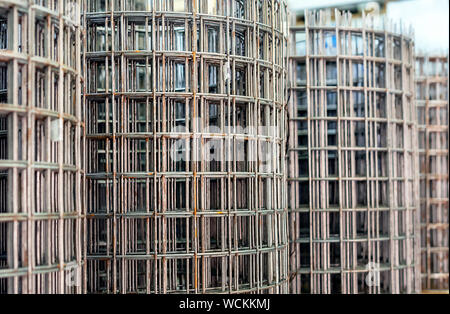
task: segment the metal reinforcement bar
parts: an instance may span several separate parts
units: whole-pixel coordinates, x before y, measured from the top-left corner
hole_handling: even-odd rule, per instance
[[[371,16],[363,16],[361,25],[354,25],[351,15],[336,11],[334,24],[324,12],[306,12],[305,27],[291,27],[290,67],[289,142],[288,182],[290,249],[290,292],[298,293],[411,293],[420,291],[419,253],[418,174],[416,115],[414,92],[414,45],[410,34],[404,36],[385,21],[379,28]]]
[[[78,21],[82,2],[78,1],[51,0],[41,1],[0,0],[0,293],[81,293],[81,286],[77,282],[81,274],[82,256],[81,232],[84,176],[82,161],[81,136],[83,132],[81,100],[81,50],[82,30]]]
[[[198,0],[100,1],[88,0],[85,15],[87,42],[85,54],[87,81],[85,87],[87,163],[87,205],[86,260],[84,292],[92,293],[287,293],[288,249],[285,156],[287,53],[287,8],[284,0]]]
[[[420,170],[420,206],[421,228],[421,259],[422,289],[427,290],[449,290],[449,220],[448,153],[448,131],[448,56],[423,56],[416,56],[416,96],[419,138]]]

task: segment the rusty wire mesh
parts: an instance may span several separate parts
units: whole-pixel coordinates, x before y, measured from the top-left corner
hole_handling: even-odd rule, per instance
[[[352,25],[351,15],[336,11],[336,24],[331,24],[325,13],[306,13],[306,27],[288,27],[286,2],[279,0],[133,0],[24,1],[0,0],[0,293],[411,293],[420,291],[419,227],[422,232],[422,283],[425,289],[448,289],[448,147],[448,78],[443,75],[449,64],[444,57],[417,58],[417,117],[414,88],[414,46],[410,35],[364,16],[361,25]],[[421,156],[420,194],[418,151]],[[419,224],[419,195],[423,221]]]
[[[448,222],[449,216],[448,208],[449,204],[448,171],[448,56],[423,56],[416,56],[416,88],[417,110],[419,129],[420,179],[421,248],[422,246],[421,259],[422,287],[426,290],[448,290],[448,274],[449,226]]]
[[[64,293],[81,292],[81,286],[78,282],[81,274],[82,255],[81,228],[82,220],[83,182],[81,139],[83,128],[81,121],[81,46],[82,30],[78,21],[82,1],[65,2],[60,0],[48,1],[15,1],[1,0],[0,5],[0,251],[0,293]]]
[[[375,20],[364,16],[360,26],[352,23],[350,14],[336,11],[333,25],[325,12],[306,12],[305,27],[291,27],[291,56],[289,117],[290,121],[289,140],[288,193],[290,217],[290,253],[291,293],[405,293],[418,292],[420,288],[418,270],[418,175],[414,91],[414,45],[410,36],[398,35],[387,25],[377,26]]]
[[[284,168],[287,59],[286,5],[284,1],[203,0],[199,1],[89,1],[85,15],[88,41],[85,55],[87,71],[86,97],[87,145],[87,254],[85,289],[87,293],[188,293],[236,292],[277,293],[287,292],[287,213],[285,201],[285,173]]]

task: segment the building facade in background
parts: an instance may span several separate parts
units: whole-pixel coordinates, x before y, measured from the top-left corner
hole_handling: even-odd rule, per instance
[[[336,11],[333,25],[325,12],[306,12],[305,27],[291,27],[290,89],[289,122],[288,197],[289,201],[291,288],[291,293],[412,293],[420,291],[419,257],[417,132],[414,92],[414,44],[410,36],[394,32],[389,25],[378,25],[371,16],[363,17],[361,28],[353,25],[349,14]]]
[[[421,258],[422,288],[426,290],[449,290],[449,271],[448,267],[449,249],[449,220],[448,151],[448,56],[422,56],[416,56],[416,95],[419,136],[420,170],[420,206],[421,228]]]

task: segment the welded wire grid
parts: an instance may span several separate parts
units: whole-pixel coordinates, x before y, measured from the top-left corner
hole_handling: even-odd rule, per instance
[[[335,20],[332,24],[330,15],[322,12],[306,12],[305,27],[291,27],[291,58],[289,119],[290,123],[288,181],[290,249],[290,291],[294,293],[411,293],[420,291],[418,220],[418,170],[415,102],[414,97],[414,46],[409,33],[397,31],[388,21],[377,22],[372,16],[364,16],[358,26],[349,13],[335,12]]]
[[[448,56],[428,56],[422,55],[416,57],[416,91],[419,140],[420,168],[420,206],[421,228],[421,259],[422,289],[428,290],[449,290],[449,233],[448,213],[449,204],[448,169]]]
[[[80,140],[84,129],[81,120],[81,52],[80,47],[82,35],[80,25],[76,19],[81,9],[81,1],[68,2],[60,0],[38,1],[18,1],[0,0],[0,293],[72,293],[81,292],[80,276],[82,263],[81,234],[83,191],[82,153]]]
[[[86,91],[87,191],[87,257],[84,289],[88,293],[287,293],[287,235],[286,174],[284,169],[287,60],[287,9],[285,1],[201,0],[98,1],[88,0],[86,13],[87,45],[85,54],[87,77]]]

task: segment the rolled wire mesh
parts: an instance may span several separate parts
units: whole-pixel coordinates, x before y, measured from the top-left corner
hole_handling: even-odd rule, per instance
[[[81,120],[81,50],[82,31],[79,21],[81,1],[66,2],[61,0],[41,1],[17,1],[1,0],[0,5],[0,293],[81,293],[80,277],[82,261],[81,234],[83,191],[82,151],[81,138],[83,127]]]
[[[305,12],[305,27],[291,27],[290,72],[288,198],[289,202],[290,264],[290,292],[295,293],[405,293],[418,292],[420,288],[418,269],[418,182],[417,141],[415,120],[413,43],[410,36],[392,31],[392,26],[386,23],[379,28],[371,16],[363,16],[361,25],[354,25],[350,14],[336,11],[334,24],[324,12]]]
[[[85,18],[87,29],[87,45],[85,54],[87,77],[86,92],[87,190],[86,263],[84,289],[88,293],[287,293],[287,209],[285,197],[286,174],[284,168],[287,59],[287,10],[285,1],[201,0],[98,1],[88,0]]]
[[[289,164],[285,171],[285,86],[287,82],[287,10],[284,1],[203,0],[67,1],[0,1],[0,261],[0,293],[35,293],[80,292],[80,267],[85,256],[83,291],[89,293],[287,293],[289,265],[291,293],[407,293],[419,291],[418,260],[418,174],[414,95],[413,43],[409,38],[386,27],[375,29],[371,18],[363,17],[363,27],[353,27],[350,15],[336,13],[336,25],[327,24],[323,13],[307,15],[305,28],[291,28],[292,47],[289,119]],[[448,235],[448,178],[434,173],[421,176],[426,182],[422,231],[427,233],[421,261],[428,267],[423,281],[427,287],[441,289],[448,284]],[[443,169],[449,128],[444,126],[444,98],[438,98],[424,103],[427,119],[441,126],[427,130],[426,169]],[[82,2],[87,4],[83,18],[86,26],[84,53],[87,81],[82,98],[81,59],[82,28],[72,20],[74,12],[83,11]],[[288,266],[286,194],[285,181],[289,172],[289,230],[292,242]],[[85,182],[82,156],[85,139],[87,150]],[[436,82],[436,95],[444,91],[443,79]],[[440,131],[440,145],[432,139]],[[82,216],[85,204],[90,215]]]
[[[421,259],[422,289],[427,290],[448,290],[449,264],[448,266],[449,234],[448,212],[449,200],[448,175],[448,56],[426,56],[422,55],[416,57],[416,91],[419,140],[420,168],[420,206],[421,228]]]

